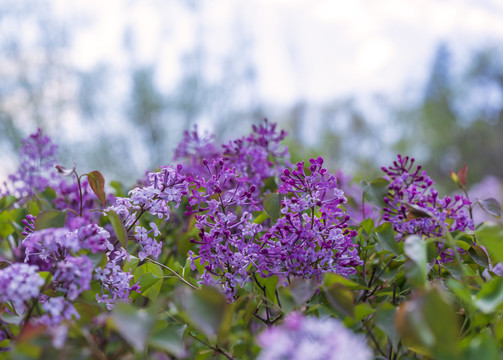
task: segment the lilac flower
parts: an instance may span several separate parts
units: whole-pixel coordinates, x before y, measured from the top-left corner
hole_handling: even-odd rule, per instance
[[[77,236],[66,228],[49,228],[47,229],[39,230],[31,233],[22,241],[22,245],[25,249],[25,257],[24,262],[26,263],[39,265],[42,270],[47,270],[59,261],[80,250],[80,245]]]
[[[108,240],[110,237],[110,233],[101,227],[95,224],[90,224],[88,225],[84,225],[78,228],[75,232],[81,247],[91,250],[92,253],[111,251],[114,249],[112,244]]]
[[[46,187],[55,185],[57,177],[55,166],[57,162],[57,147],[48,136],[43,136],[40,128],[38,131],[27,138],[22,140],[23,145],[20,152],[20,164],[16,173],[9,176],[9,180],[13,188],[12,190],[6,190],[6,194],[11,194],[19,198],[31,196],[35,193],[43,191]]]
[[[280,144],[287,134],[284,130],[277,132],[275,123],[269,123],[267,119],[259,126],[253,125],[253,131],[248,137],[244,137],[233,141],[224,146],[223,158],[228,168],[234,168],[243,178],[247,178],[250,185],[254,185],[258,191],[264,184],[265,179],[273,176],[280,175],[283,166],[290,166],[289,159],[289,152],[287,147]]]
[[[351,332],[341,322],[331,318],[320,319],[313,317],[305,317],[297,313],[290,313],[285,319],[282,325],[266,329],[257,337],[262,349],[257,360],[279,360],[283,359],[294,360],[368,360],[372,359],[372,353],[362,337]]]
[[[52,338],[52,345],[58,349],[62,348],[67,337],[68,333],[68,324],[64,323],[64,321],[73,321],[74,318],[79,320],[80,316],[71,302],[62,297],[51,297],[41,296],[41,307],[46,313],[39,318],[35,320],[37,322],[47,326],[47,330]]]
[[[78,257],[66,256],[66,258],[58,262],[53,276],[53,282],[58,290],[66,293],[67,299],[74,300],[79,296],[82,291],[90,289],[90,283],[92,276],[92,272],[93,268],[91,260],[84,255]]]
[[[96,294],[96,300],[100,303],[104,303],[109,310],[113,309],[117,301],[121,300],[126,302],[130,302],[129,294],[133,291],[139,292],[140,286],[137,284],[130,286],[130,281],[134,278],[130,271],[126,273],[122,270],[120,265],[129,255],[122,247],[121,250],[108,253],[108,262],[104,268],[96,268],[94,278],[100,282],[101,286],[101,295]]]
[[[362,264],[352,241],[355,232],[346,228],[349,217],[339,205],[345,203],[346,199],[342,190],[338,189],[335,176],[328,173],[322,166],[324,160],[320,157],[315,160],[311,159],[310,174],[305,174],[303,161],[297,164],[297,169],[292,171],[286,170],[281,178],[283,183],[278,190],[279,193],[291,194],[281,202],[281,212],[284,216],[277,221],[261,239],[262,243],[260,253],[258,268],[262,276],[279,275],[286,277],[293,276],[308,278],[314,277],[319,279],[324,272],[335,272],[344,276],[356,273],[354,267]]]
[[[140,246],[141,250],[138,254],[140,261],[143,261],[146,257],[151,256],[157,259],[160,254],[162,250],[161,244],[154,239],[148,236],[150,233],[154,233],[154,236],[158,236],[160,234],[157,228],[154,223],[150,223],[152,230],[149,231],[145,228],[141,226],[135,226],[135,232],[134,237]]]
[[[184,165],[184,174],[195,176],[200,175],[205,173],[206,169],[202,162],[203,158],[213,160],[221,156],[221,152],[217,148],[214,143],[215,136],[207,133],[201,136],[198,132],[197,126],[194,126],[193,132],[185,131],[182,139],[175,150],[174,157],[173,159],[178,162],[182,162]]]
[[[146,212],[165,220],[169,218],[171,212],[171,208],[179,207],[182,197],[189,194],[187,179],[181,172],[183,166],[179,165],[175,167],[171,166],[163,166],[159,172],[153,172],[148,175],[150,185],[142,187],[137,187],[129,192],[129,198],[117,198],[115,204],[107,208],[105,212],[112,210],[121,216],[126,227],[129,227],[135,224],[139,215]]]
[[[49,327],[57,326],[58,325],[65,320],[71,321],[72,318],[79,319],[80,316],[71,302],[67,300],[63,297],[51,297],[41,296],[41,307],[46,313],[39,318],[38,321],[43,324]]]
[[[439,222],[443,222],[449,231],[459,230],[463,231],[467,228],[474,230],[473,222],[464,210],[471,203],[468,199],[460,195],[448,196],[440,198],[437,191],[432,186],[434,182],[430,179],[425,171],[420,172],[421,164],[413,170],[414,158],[398,156],[398,161],[394,161],[393,166],[382,168],[390,182],[388,194],[384,200],[387,205],[384,209],[383,219],[392,223],[395,230],[404,236],[408,234],[419,234],[429,237],[435,237],[442,236],[443,232]]]
[[[260,226],[252,223],[252,217],[250,212],[258,209],[256,201],[251,197],[255,186],[245,187],[246,181],[240,178],[233,169],[225,168],[223,159],[213,160],[211,164],[205,161],[208,171],[212,174],[211,178],[197,178],[195,182],[197,187],[192,189],[187,215],[195,214],[196,228],[200,229],[199,240],[192,239],[191,241],[200,245],[197,255],[190,251],[189,260],[193,269],[195,269],[196,260],[206,268],[201,275],[201,282],[207,285],[220,286],[229,301],[232,301],[238,287],[252,280],[247,268],[256,260],[258,252],[258,245],[253,241],[261,230]]]
[[[220,152],[213,143],[213,136],[199,136],[196,129],[192,132],[186,132],[182,141],[175,152],[175,160],[183,161],[186,166],[185,173],[194,177],[211,177],[204,163],[204,158],[209,163],[221,158],[224,162],[226,168],[233,168],[240,178],[247,181],[247,188],[254,184],[256,193],[254,195],[258,196],[260,188],[264,185],[265,179],[279,175],[284,166],[290,166],[288,148],[280,143],[288,134],[282,130],[278,132],[275,123],[269,123],[266,118],[262,124],[252,127],[252,133],[248,136],[242,137],[224,145]]]
[[[37,272],[38,268],[39,267],[20,263],[15,263],[4,269],[0,270],[0,301],[5,302],[12,302],[17,311],[23,312],[25,308],[24,302],[34,298],[37,298],[40,292],[40,287],[45,284],[43,279]]]

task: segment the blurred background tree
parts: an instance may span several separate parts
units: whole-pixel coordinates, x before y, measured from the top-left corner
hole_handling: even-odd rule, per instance
[[[236,18],[229,35],[231,48],[217,59],[209,52],[203,6],[199,2],[176,1],[151,3],[155,10],[168,14],[171,10],[186,11],[190,16],[194,37],[193,46],[180,53],[181,71],[169,87],[159,81],[166,65],[144,60],[140,57],[142,41],[130,20],[121,30],[123,40],[120,66],[105,62],[98,62],[84,69],[73,62],[76,35],[86,23],[86,17],[76,20],[58,16],[56,1],[6,0],[0,3],[0,148],[5,169],[14,170],[14,157],[22,138],[40,126],[60,144],[63,162],[70,166],[75,160],[82,171],[101,169],[108,179],[118,179],[130,183],[147,169],[171,162],[173,151],[183,132],[197,123],[211,129],[220,141],[247,134],[251,125],[267,117],[290,132],[289,143],[295,160],[323,153],[330,167],[354,174],[356,178],[370,179],[381,175],[378,167],[392,160],[397,152],[415,156],[446,191],[453,189],[448,170],[457,170],[466,163],[469,167],[469,180],[473,183],[490,174],[503,178],[503,167],[499,159],[503,146],[503,68],[500,48],[487,46],[480,48],[463,67],[456,66],[447,40],[438,44],[424,88],[414,85],[416,95],[410,96],[404,91],[403,97],[377,92],[364,96],[357,94],[329,97],[322,101],[312,101],[300,90],[297,100],[283,103],[264,100],[260,92],[257,60],[252,53],[258,42]],[[292,67],[302,81],[304,64],[293,49],[290,53]],[[296,38],[285,37],[286,47],[291,47]],[[159,52],[167,46],[159,40],[155,47]],[[133,0],[126,4],[132,8],[140,2]],[[167,21],[168,29],[179,29]]]

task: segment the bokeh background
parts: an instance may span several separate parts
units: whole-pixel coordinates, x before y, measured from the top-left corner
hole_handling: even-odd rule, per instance
[[[60,159],[66,167],[76,163],[81,173],[99,168],[107,177],[130,185],[149,168],[171,163],[174,149],[184,131],[198,124],[199,130],[214,133],[219,143],[247,134],[251,126],[266,117],[289,132],[289,144],[295,160],[321,153],[332,167],[368,180],[380,176],[379,167],[389,163],[398,152],[416,157],[445,191],[453,188],[448,173],[468,163],[471,184],[487,181],[487,176],[503,177],[503,1],[499,0],[251,0],[245,1],[205,0],[1,0],[0,8],[0,181],[16,169],[20,140],[40,127],[60,145]]]

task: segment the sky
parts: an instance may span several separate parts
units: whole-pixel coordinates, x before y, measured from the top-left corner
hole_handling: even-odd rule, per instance
[[[503,1],[497,0],[378,0],[249,0],[245,2],[228,0],[196,1],[139,1],[53,0],[57,13],[64,19],[80,18],[80,25],[74,41],[73,61],[79,68],[89,69],[101,62],[110,62],[119,68],[128,66],[123,55],[124,29],[131,26],[131,42],[136,63],[157,63],[158,82],[166,89],[174,88],[181,75],[181,55],[191,50],[198,41],[202,42],[206,52],[206,74],[216,81],[226,76],[220,65],[223,59],[237,54],[256,65],[258,74],[258,92],[263,102],[287,105],[299,99],[320,102],[337,97],[378,92],[385,93],[398,93],[411,84],[423,82],[436,47],[442,41],[449,43],[455,59],[461,67],[468,52],[488,44],[497,44],[503,40]],[[193,9],[187,3],[198,4]]]

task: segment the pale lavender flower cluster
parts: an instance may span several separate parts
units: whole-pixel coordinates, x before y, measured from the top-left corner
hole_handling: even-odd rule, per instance
[[[71,300],[75,300],[84,290],[89,290],[92,277],[93,266],[91,260],[85,255],[78,256],[80,257],[67,256],[56,264],[53,276],[52,282],[56,290],[60,291],[66,294],[66,297]]]
[[[362,263],[358,256],[356,245],[352,243],[352,238],[356,233],[346,227],[349,217],[340,206],[347,201],[344,194],[337,186],[336,178],[322,167],[324,159],[320,158],[310,160],[309,175],[304,170],[304,162],[299,162],[296,169],[292,171],[287,169],[281,177],[282,183],[277,193],[288,194],[281,202],[283,216],[275,223],[261,239],[260,261],[258,269],[264,275],[277,275],[310,278],[320,278],[324,272],[334,272],[345,276],[356,273],[355,267]]]
[[[38,267],[36,266],[20,263],[15,263],[4,269],[0,270],[0,302],[12,302],[17,311],[23,312],[25,308],[25,302],[38,297],[40,293],[40,289],[44,284],[45,282],[41,276],[37,273]]]
[[[23,197],[32,196],[35,192],[40,192],[53,185],[57,182],[57,173],[55,167],[57,160],[57,147],[48,136],[43,136],[40,127],[37,132],[22,140],[23,145],[20,152],[20,164],[16,173],[9,176],[9,180],[13,188],[4,190],[4,194],[11,194],[19,198]]]
[[[120,264],[126,260],[130,256],[122,247],[120,250],[108,253],[107,255],[108,261],[104,268],[96,268],[94,278],[100,282],[101,288],[101,295],[96,294],[96,300],[100,303],[104,303],[109,310],[113,309],[116,302],[118,301],[131,302],[130,293],[133,291],[139,292],[140,287],[138,283],[130,286],[130,283],[133,278],[131,271],[125,272],[121,268]]]
[[[386,174],[386,179],[390,181],[388,194],[384,200],[386,204],[384,211],[383,219],[392,223],[395,230],[403,236],[410,234],[418,234],[430,237],[435,237],[443,235],[442,222],[449,231],[459,230],[463,232],[466,228],[474,229],[473,222],[464,210],[471,204],[468,199],[460,195],[452,197],[447,196],[440,198],[437,191],[432,186],[434,182],[430,179],[425,171],[420,172],[421,164],[414,169],[414,159],[407,156],[398,155],[398,160],[393,162],[393,166],[381,168]]]
[[[261,226],[252,223],[250,211],[258,210],[257,204],[252,195],[255,186],[247,186],[246,181],[239,177],[234,169],[225,168],[223,160],[212,160],[211,166],[206,160],[204,162],[212,176],[208,179],[200,178],[195,179],[196,187],[192,189],[192,194],[189,199],[187,215],[195,214],[196,226],[200,231],[200,240],[190,240],[200,245],[197,256],[190,250],[189,257],[193,271],[195,268],[195,261],[199,260],[200,264],[204,264],[204,270],[201,276],[201,283],[208,285],[220,285],[228,300],[232,300],[238,288],[251,280],[248,270],[251,264],[257,260],[258,252],[258,245],[253,241],[261,230]]]
[[[66,340],[68,332],[68,324],[64,323],[64,321],[73,321],[73,319],[79,319],[80,316],[71,302],[62,297],[48,297],[44,295],[40,297],[41,306],[45,313],[39,318],[34,320],[35,323],[39,323],[47,326],[47,329],[52,338],[52,343],[55,348],[61,348]]]
[[[282,325],[269,328],[262,332],[258,337],[258,342],[262,348],[257,360],[369,360],[373,358],[372,352],[361,335],[354,334],[339,321],[332,318],[321,319],[314,317],[306,317],[296,313],[290,313],[285,319]]]
[[[159,172],[148,173],[149,185],[141,187],[136,187],[129,192],[129,197],[125,198],[117,198],[115,204],[107,208],[104,212],[114,211],[121,216],[123,222],[126,228],[130,229],[137,223],[141,215],[145,213],[149,213],[165,221],[169,219],[172,209],[179,206],[183,198],[189,194],[189,187],[186,176],[182,174],[182,164],[175,167],[171,166],[163,166]],[[139,256],[143,259],[148,256],[158,257],[161,251],[161,245],[154,239],[160,233],[154,223],[151,223],[152,231],[148,231],[142,227],[138,226],[135,229],[136,233],[134,236],[140,246],[140,251]],[[146,234],[154,232],[154,238],[148,236]]]

